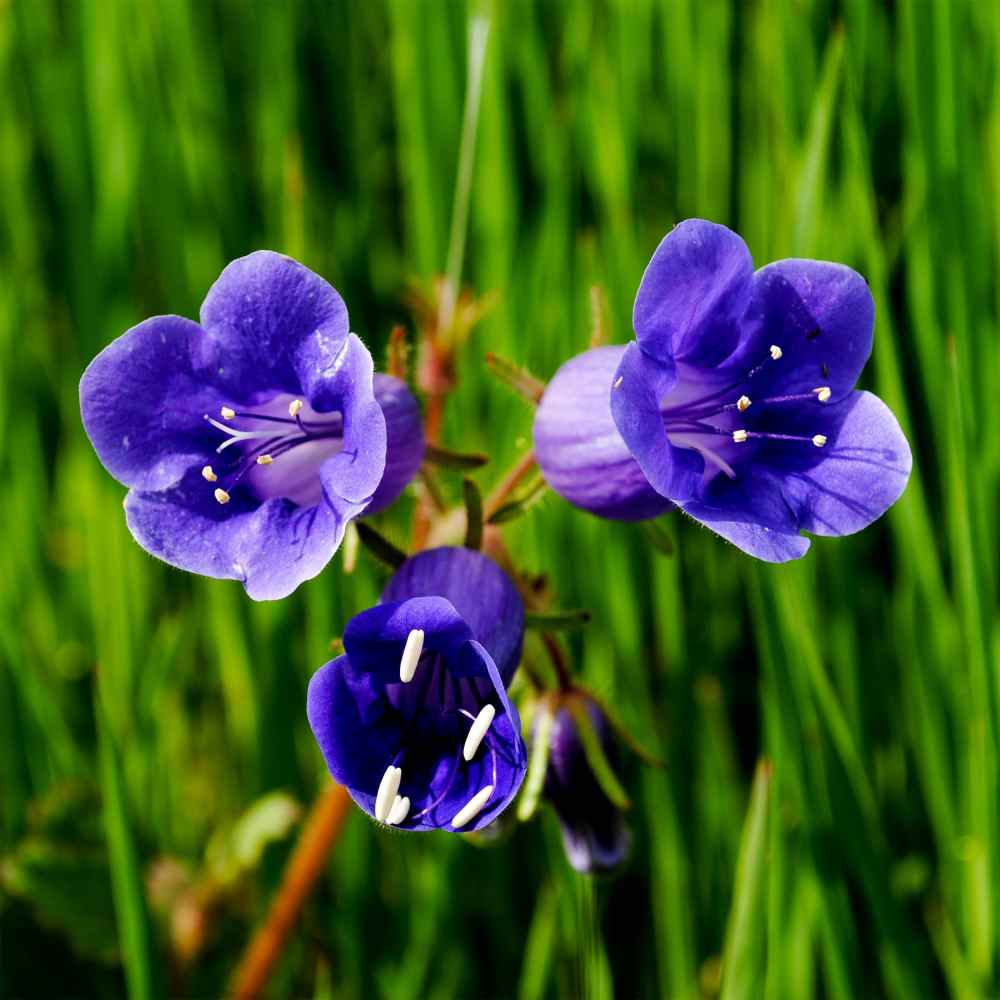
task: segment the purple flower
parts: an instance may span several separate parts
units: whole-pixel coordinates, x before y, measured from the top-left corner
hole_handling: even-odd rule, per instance
[[[129,330],[101,352],[82,375],[80,390],[83,424],[104,467],[129,490],[125,503],[128,528],[142,547],[172,565],[207,576],[241,580],[252,599],[279,599],[321,571],[339,546],[349,520],[384,507],[399,495],[422,461],[424,442],[418,405],[404,383],[384,375],[374,376],[371,355],[349,328],[345,302],[327,282],[292,258],[261,250],[228,265],[206,295],[198,324],[178,316],[156,316]]]
[[[321,667],[310,683],[307,702],[308,719],[333,777],[346,786],[359,806],[379,821],[408,830],[446,829],[467,832],[486,826],[509,804],[525,777],[526,757],[519,717],[505,692],[520,659],[524,625],[523,603],[509,578],[485,555],[463,548],[442,548],[424,551],[406,561],[388,583],[380,604],[352,618],[343,636],[345,654]]]
[[[632,316],[637,339],[626,347],[600,347],[568,361],[550,382],[537,413],[533,435],[540,467],[551,487],[577,506],[609,518],[640,519],[676,506],[750,554],[777,563],[802,556],[811,544],[800,532],[842,536],[861,530],[884,513],[905,489],[912,463],[909,445],[891,411],[874,395],[853,388],[871,350],[874,309],[870,291],[859,274],[842,265],[810,260],[783,259],[754,272],[751,255],[740,237],[723,226],[690,219],[677,226],[659,245],[642,279]]]
[[[554,808],[560,821],[566,855],[573,868],[582,873],[590,874],[614,870],[626,860],[631,846],[631,836],[622,814],[601,788],[590,767],[576,721],[568,704],[564,703],[556,709],[551,721],[548,762],[543,793]],[[569,695],[588,715],[605,756],[613,766],[617,758],[617,749],[605,715],[593,699],[581,693],[575,692]]]

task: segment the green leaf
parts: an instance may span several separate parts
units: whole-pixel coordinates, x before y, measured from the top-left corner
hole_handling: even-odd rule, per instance
[[[439,447],[428,443],[425,447],[424,459],[428,463],[443,467],[469,470],[479,468],[489,463],[489,456],[483,453],[462,453]]]
[[[545,389],[545,383],[525,368],[519,366],[491,352],[486,355],[486,364],[490,373],[516,392],[522,398],[534,405],[540,401]]]
[[[534,815],[543,788],[547,766],[551,733],[554,721],[554,714],[546,703],[540,702],[535,715],[528,770],[522,791],[518,801],[517,814],[519,820],[527,821]]]
[[[355,525],[361,542],[369,551],[374,556],[392,569],[397,569],[407,558],[405,553],[394,545],[367,522],[355,521]]]
[[[466,513],[466,532],[464,544],[467,548],[475,550],[481,549],[483,532],[483,501],[481,493],[476,483],[466,477],[463,481],[463,491]]]
[[[548,493],[548,487],[544,479],[539,475],[534,478],[524,493],[519,497],[503,505],[488,518],[487,523],[494,525],[501,524],[518,518],[529,512]]]
[[[592,615],[589,610],[579,609],[542,612],[526,612],[525,617],[525,627],[539,629],[547,631],[565,631],[578,629],[586,625],[591,621]]]
[[[673,557],[675,553],[675,546],[672,538],[666,530],[654,520],[640,522],[640,528],[644,536],[654,550],[667,557]]]

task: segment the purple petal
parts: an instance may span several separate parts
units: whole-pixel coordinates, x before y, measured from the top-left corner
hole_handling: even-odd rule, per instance
[[[798,534],[802,529],[820,535],[840,536],[857,532],[877,519],[899,498],[907,483],[912,463],[910,448],[893,414],[879,398],[867,392],[855,392],[841,403],[814,410],[813,427],[828,437],[822,448],[787,446],[784,459],[779,448],[758,454],[736,481],[715,477],[702,502],[683,504],[685,511],[750,554],[770,562],[782,562],[803,556],[810,543]]]
[[[396,602],[415,597],[443,597],[457,610],[475,637],[488,651],[496,663],[504,686],[508,685],[519,662],[524,632],[524,610],[521,598],[508,576],[490,559],[481,553],[460,547],[444,547],[421,552],[406,560],[389,581],[382,595],[382,602]]]
[[[844,265],[810,260],[788,259],[769,264],[754,275],[751,303],[744,320],[744,330],[739,349],[725,367],[731,370],[749,369],[763,362],[764,366],[752,382],[751,398],[808,392],[822,386],[830,386],[834,402],[851,392],[871,352],[875,306],[869,289],[861,275]],[[779,361],[767,362],[771,345],[781,347],[782,355]]]
[[[698,219],[689,219],[679,224],[663,239],[646,268],[635,300],[633,323],[638,343],[652,357],[662,362],[683,361],[705,367],[713,366],[728,356],[736,346],[740,321],[749,301],[753,264],[749,251],[741,238],[724,226]]]
[[[606,796],[591,771],[575,720],[568,709],[560,708],[553,719],[544,793],[557,812],[562,830],[564,845],[569,862],[578,872],[590,874],[609,871],[621,865],[627,858],[631,841],[630,833],[619,810]],[[604,714],[592,700],[586,699],[585,705],[605,754],[614,767],[617,761],[616,747]]]
[[[341,542],[346,524],[345,506],[338,513],[325,504],[302,508],[284,499],[272,499],[257,507],[235,496],[228,505],[219,505],[197,471],[192,470],[178,486],[162,492],[130,492],[124,506],[129,530],[144,549],[173,566],[213,578],[241,580],[249,596],[256,600],[275,600],[289,595],[299,584],[317,575],[326,565]],[[361,504],[353,509],[353,517],[363,508]]]
[[[652,488],[619,432],[612,417],[609,396],[617,367],[626,349],[622,347],[601,347],[580,354],[563,364],[548,384],[536,414],[533,431],[535,452],[542,474],[550,487],[574,505],[603,517],[624,520],[638,520],[658,516],[673,505]]]
[[[307,395],[315,409],[326,410],[322,398],[325,384],[336,374],[335,366],[349,332],[347,310],[339,294],[325,280],[292,258],[269,251],[256,251],[229,264],[210,289],[201,308],[200,319],[217,351],[218,362],[214,378],[238,401],[244,401],[249,387]]]
[[[414,478],[423,460],[425,448],[424,430],[419,404],[407,385],[397,378],[377,373],[374,377],[375,397],[382,409],[386,425],[387,439],[385,469],[380,483],[365,512],[368,516],[388,507]]]
[[[175,485],[192,465],[200,462],[212,451],[202,414],[217,411],[218,393],[208,385],[206,374],[196,359],[205,334],[197,324],[178,316],[158,316],[147,320],[124,333],[96,356],[83,374],[80,385],[81,414],[86,431],[106,471],[124,485],[143,490],[160,490]]]
[[[700,487],[705,464],[701,455],[693,449],[673,446],[667,435],[661,409],[662,403],[677,381],[676,369],[671,365],[665,365],[647,355],[636,343],[627,347],[616,373],[611,392],[611,411],[618,430],[651,486],[662,496],[680,502],[695,497]]]
[[[326,375],[322,395],[326,410],[338,410],[343,414],[344,426],[343,446],[339,453],[327,459],[320,468],[320,475],[326,500],[342,518],[353,516],[368,503],[378,487],[385,467],[386,445],[386,423],[382,410],[375,397],[373,382],[373,363],[370,353],[355,335],[350,334],[333,370]]]

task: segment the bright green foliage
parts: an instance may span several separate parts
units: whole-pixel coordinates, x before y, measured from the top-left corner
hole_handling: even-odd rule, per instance
[[[352,815],[272,983],[273,997],[754,997],[993,997],[1000,991],[1000,633],[997,614],[1000,339],[1000,4],[975,0],[659,0],[498,0],[492,12],[468,208],[464,281],[497,300],[464,347],[441,445],[492,459],[471,474],[485,496],[530,442],[531,407],[487,371],[487,351],[545,378],[590,340],[595,285],[610,338],[628,339],[632,299],[645,261],[670,225],[693,214],[728,223],[744,235],[758,262],[795,255],[846,261],[866,275],[878,305],[874,355],[864,379],[894,408],[914,446],[915,472],[905,497],[878,526],[847,540],[818,540],[800,565],[764,567],[679,517],[661,519],[655,532],[589,519],[552,496],[503,528],[518,564],[549,575],[560,608],[590,609],[590,625],[564,635],[578,671],[667,769],[647,768],[629,755],[618,775],[632,802],[633,862],[615,881],[582,881],[568,869],[550,810],[482,848],[447,835],[401,836]],[[220,901],[194,962],[181,969],[164,916],[147,889],[152,862],[169,857],[191,872],[263,795],[281,790],[306,807],[326,778],[304,716],[305,685],[350,616],[374,601],[387,572],[363,550],[350,577],[341,560],[280,605],[253,605],[237,586],[175,573],[142,553],[125,530],[120,489],[99,467],[79,424],[76,383],[87,360],[124,329],[155,312],[196,316],[201,297],[228,259],[265,246],[294,255],[336,284],[377,359],[395,321],[412,325],[406,289],[446,270],[462,129],[468,8],[452,0],[250,1],[35,0],[0,4],[0,511],[0,994],[15,996],[218,996],[273,893],[291,844],[284,822],[258,841],[250,885]],[[375,525],[396,545],[406,544],[411,498]],[[461,471],[436,471],[449,502],[461,504]],[[96,806],[47,813],[64,796]]]

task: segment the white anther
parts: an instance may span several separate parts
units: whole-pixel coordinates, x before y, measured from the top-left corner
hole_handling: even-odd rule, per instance
[[[224,419],[229,420],[235,417],[235,410],[228,406],[221,406],[221,415]]]
[[[740,429],[733,431],[732,436],[734,443],[745,443],[748,439],[748,432],[744,429]]]
[[[224,505],[230,501],[230,495],[224,490],[220,488],[216,488],[214,492],[214,496],[218,503]]]
[[[828,403],[832,395],[831,387],[825,386],[823,387],[818,387],[812,391],[816,394],[819,403]]]
[[[770,355],[773,360],[778,360],[782,357],[783,353],[782,349],[777,345],[771,345],[769,351],[770,351]]]
[[[812,437],[812,443],[818,448],[823,447],[827,442],[827,437],[821,434],[817,434]]]
[[[274,458],[269,454],[262,454],[256,458],[256,463],[263,466],[272,464]]]
[[[381,781],[377,792],[375,806],[375,818],[382,823],[386,823],[396,799],[401,780],[401,769],[390,765],[386,770]]]
[[[413,679],[423,649],[424,633],[423,629],[414,629],[409,632],[401,658],[399,670],[401,682],[408,683]]]
[[[303,408],[303,402],[299,399],[293,399],[288,406],[288,411],[291,417],[296,417]]]
[[[737,401],[737,408],[740,412],[744,412],[751,406],[752,402],[750,398],[746,395],[742,395]]]
[[[623,376],[621,375],[613,382],[613,389],[618,389],[623,382]]]
[[[482,789],[467,802],[451,821],[452,829],[458,829],[466,825],[476,817],[483,809],[492,795],[494,786],[488,785]]]
[[[211,465],[205,465],[202,470],[202,475],[205,480],[209,482],[215,482],[218,478]]]
[[[487,704],[480,711],[476,717],[467,735],[463,749],[463,756],[466,761],[471,761],[483,740],[495,716],[495,707],[491,704]]]
[[[392,826],[397,825],[403,821],[408,814],[410,807],[410,798],[397,795],[393,803],[386,821],[387,825]]]

